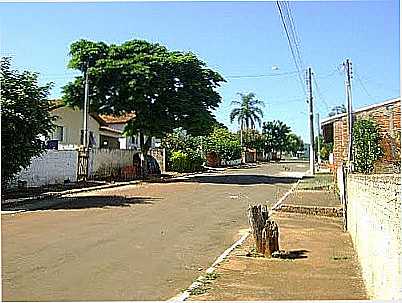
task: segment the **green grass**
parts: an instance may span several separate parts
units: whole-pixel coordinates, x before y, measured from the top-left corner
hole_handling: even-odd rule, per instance
[[[321,174],[316,174],[313,178],[309,177],[302,179],[298,186],[298,190],[329,190],[333,188],[334,184],[333,175],[329,173],[319,173]]]

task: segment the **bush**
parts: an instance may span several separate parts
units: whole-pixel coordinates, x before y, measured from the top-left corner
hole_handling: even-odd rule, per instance
[[[357,172],[366,173],[371,173],[374,169],[374,163],[381,157],[383,153],[380,144],[381,139],[378,128],[374,121],[367,119],[361,119],[356,121],[353,127],[353,162],[354,168]]]
[[[202,156],[195,152],[191,152],[189,151],[186,153],[180,151],[177,151],[173,152],[169,160],[171,167],[172,170],[178,172],[193,172],[198,171],[202,169],[202,165],[204,161],[202,157]]]
[[[235,160],[241,158],[242,149],[239,141],[235,134],[230,133],[227,129],[221,128],[215,128],[209,137],[206,138],[205,143],[205,148],[207,152],[216,152],[221,159],[226,161]]]

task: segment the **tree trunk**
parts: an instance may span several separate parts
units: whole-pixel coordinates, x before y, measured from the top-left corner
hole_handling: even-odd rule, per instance
[[[255,240],[256,248],[257,252],[266,256],[267,257],[271,257],[272,253],[279,250],[279,232],[277,224],[272,220],[269,219],[268,209],[266,205],[262,205],[252,206],[250,205],[248,209],[248,218],[251,231]]]

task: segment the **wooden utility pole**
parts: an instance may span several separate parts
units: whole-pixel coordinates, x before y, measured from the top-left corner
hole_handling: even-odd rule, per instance
[[[347,114],[348,136],[348,149],[347,158],[348,168],[349,172],[351,170],[352,154],[352,143],[353,145],[352,138],[353,126],[352,105],[352,94],[351,90],[352,68],[352,64],[350,60],[346,59],[345,63],[343,64],[345,69],[346,76],[345,83],[346,98],[347,106]]]
[[[317,132],[317,154],[318,164],[321,164],[320,149],[321,151],[320,140],[320,133],[321,135],[320,126],[319,117],[319,113],[316,113]]]
[[[313,104],[312,83],[312,71],[310,66],[307,70],[306,75],[306,81],[308,93],[308,98],[307,102],[309,105],[309,118],[310,140],[310,153],[309,158],[310,162],[309,164],[310,170],[310,172],[313,176],[315,173],[315,165],[314,142],[314,125],[313,108]]]

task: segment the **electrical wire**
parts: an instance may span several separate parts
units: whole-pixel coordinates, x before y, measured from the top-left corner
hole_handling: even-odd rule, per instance
[[[288,75],[295,75],[299,72],[297,71],[292,71],[294,72],[275,73],[268,74],[250,75],[234,75],[226,76],[226,78],[236,79],[241,78],[255,78],[272,77],[276,77]]]
[[[330,108],[328,104],[322,94],[319,88],[318,84],[316,80],[315,73],[313,73],[313,79],[316,89],[316,90],[318,94],[318,98],[319,96],[318,100],[322,101],[325,105],[328,111],[330,111]]]
[[[301,73],[300,69],[304,67],[302,66],[300,67],[296,57],[295,51],[287,28],[283,13],[282,14],[282,9],[280,4],[279,1],[276,1],[276,2],[279,12],[281,19],[286,35],[288,41],[289,47],[291,51],[292,57],[295,64],[296,68],[298,72],[298,77],[303,91],[306,97],[307,96],[306,87],[305,89],[304,83],[301,77]]]
[[[371,100],[372,98],[372,101],[376,102],[376,99],[370,94],[361,80],[358,74],[355,69],[354,74],[356,79],[360,85],[360,86],[362,89]]]

